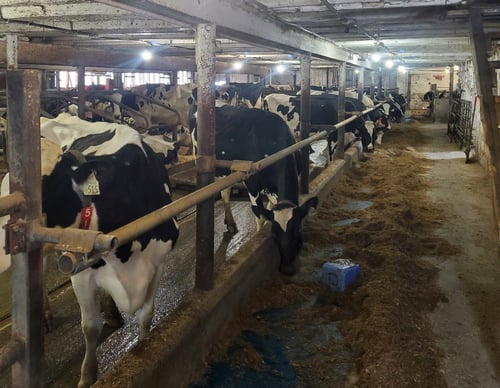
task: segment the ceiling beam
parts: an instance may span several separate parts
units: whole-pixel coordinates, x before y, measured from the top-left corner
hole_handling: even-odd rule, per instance
[[[287,52],[304,54],[309,53],[316,57],[320,58],[346,62],[353,65],[370,68],[370,64],[365,61],[360,61],[356,55],[339,47],[329,40],[292,25],[281,22],[259,8],[243,0],[214,0],[210,1],[186,0],[181,1],[169,0],[144,0],[140,2],[133,0],[98,0],[98,2],[156,18],[169,18],[193,25],[200,23],[216,23],[218,33],[233,39],[251,43],[258,46],[270,47]]]
[[[28,68],[32,65],[37,68],[48,66],[77,67],[82,66],[96,68],[107,68],[120,69],[125,72],[143,71],[158,72],[174,71],[179,70],[192,71],[196,71],[196,65],[194,59],[187,59],[183,58],[157,55],[151,60],[146,62],[141,60],[139,56],[133,56],[129,54],[115,51],[110,56],[110,49],[104,50],[77,48],[68,46],[30,43],[26,42],[18,42],[18,63],[20,67]],[[5,69],[7,64],[6,51],[6,40],[0,40],[0,69]],[[268,71],[267,67],[259,66],[245,66],[245,73],[266,75]],[[219,62],[216,65],[217,72],[221,73],[231,71],[231,64]]]

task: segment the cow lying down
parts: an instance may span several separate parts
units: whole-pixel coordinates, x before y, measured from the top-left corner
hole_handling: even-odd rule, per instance
[[[42,138],[42,209],[46,216],[48,227],[63,227],[86,228],[107,233],[171,202],[171,197],[166,169],[149,146],[144,143],[139,133],[125,125],[110,123],[90,123],[65,113],[52,120],[44,120],[41,125],[42,134],[60,137],[63,132],[72,133],[72,137],[63,147],[52,139]],[[96,298],[96,292],[99,287],[109,293],[120,310],[137,316],[139,325],[139,339],[143,338],[149,330],[154,308],[154,299],[169,251],[173,248],[179,233],[175,219],[171,219],[112,252],[104,253],[97,264],[70,277],[81,311],[81,322],[86,348],[78,387],[90,387],[97,379],[97,343],[103,324],[99,304]],[[44,146],[51,143],[51,147]]]

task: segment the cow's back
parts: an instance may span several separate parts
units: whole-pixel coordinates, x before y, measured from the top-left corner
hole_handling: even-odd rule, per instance
[[[224,160],[243,160],[258,161],[292,145],[295,141],[286,124],[281,117],[273,113],[258,109],[227,105],[216,109],[216,158]],[[277,193],[279,199],[286,199],[298,204],[298,180],[297,161],[293,153],[270,166],[260,173],[254,175],[247,180],[246,184],[257,190],[266,189]]]

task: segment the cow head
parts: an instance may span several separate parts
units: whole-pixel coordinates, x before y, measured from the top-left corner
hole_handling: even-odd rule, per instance
[[[298,269],[296,258],[303,245],[302,230],[302,222],[307,215],[317,208],[318,204],[318,197],[312,197],[299,206],[290,201],[284,201],[278,202],[270,211],[260,206],[252,206],[252,210],[257,217],[262,217],[271,222],[272,235],[277,244],[280,255],[280,272],[287,275],[294,275]]]

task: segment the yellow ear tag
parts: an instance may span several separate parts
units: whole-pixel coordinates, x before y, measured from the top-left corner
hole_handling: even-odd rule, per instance
[[[99,183],[95,175],[94,171],[93,170],[87,179],[83,184],[83,194],[87,196],[94,195],[100,195],[100,192]]]

